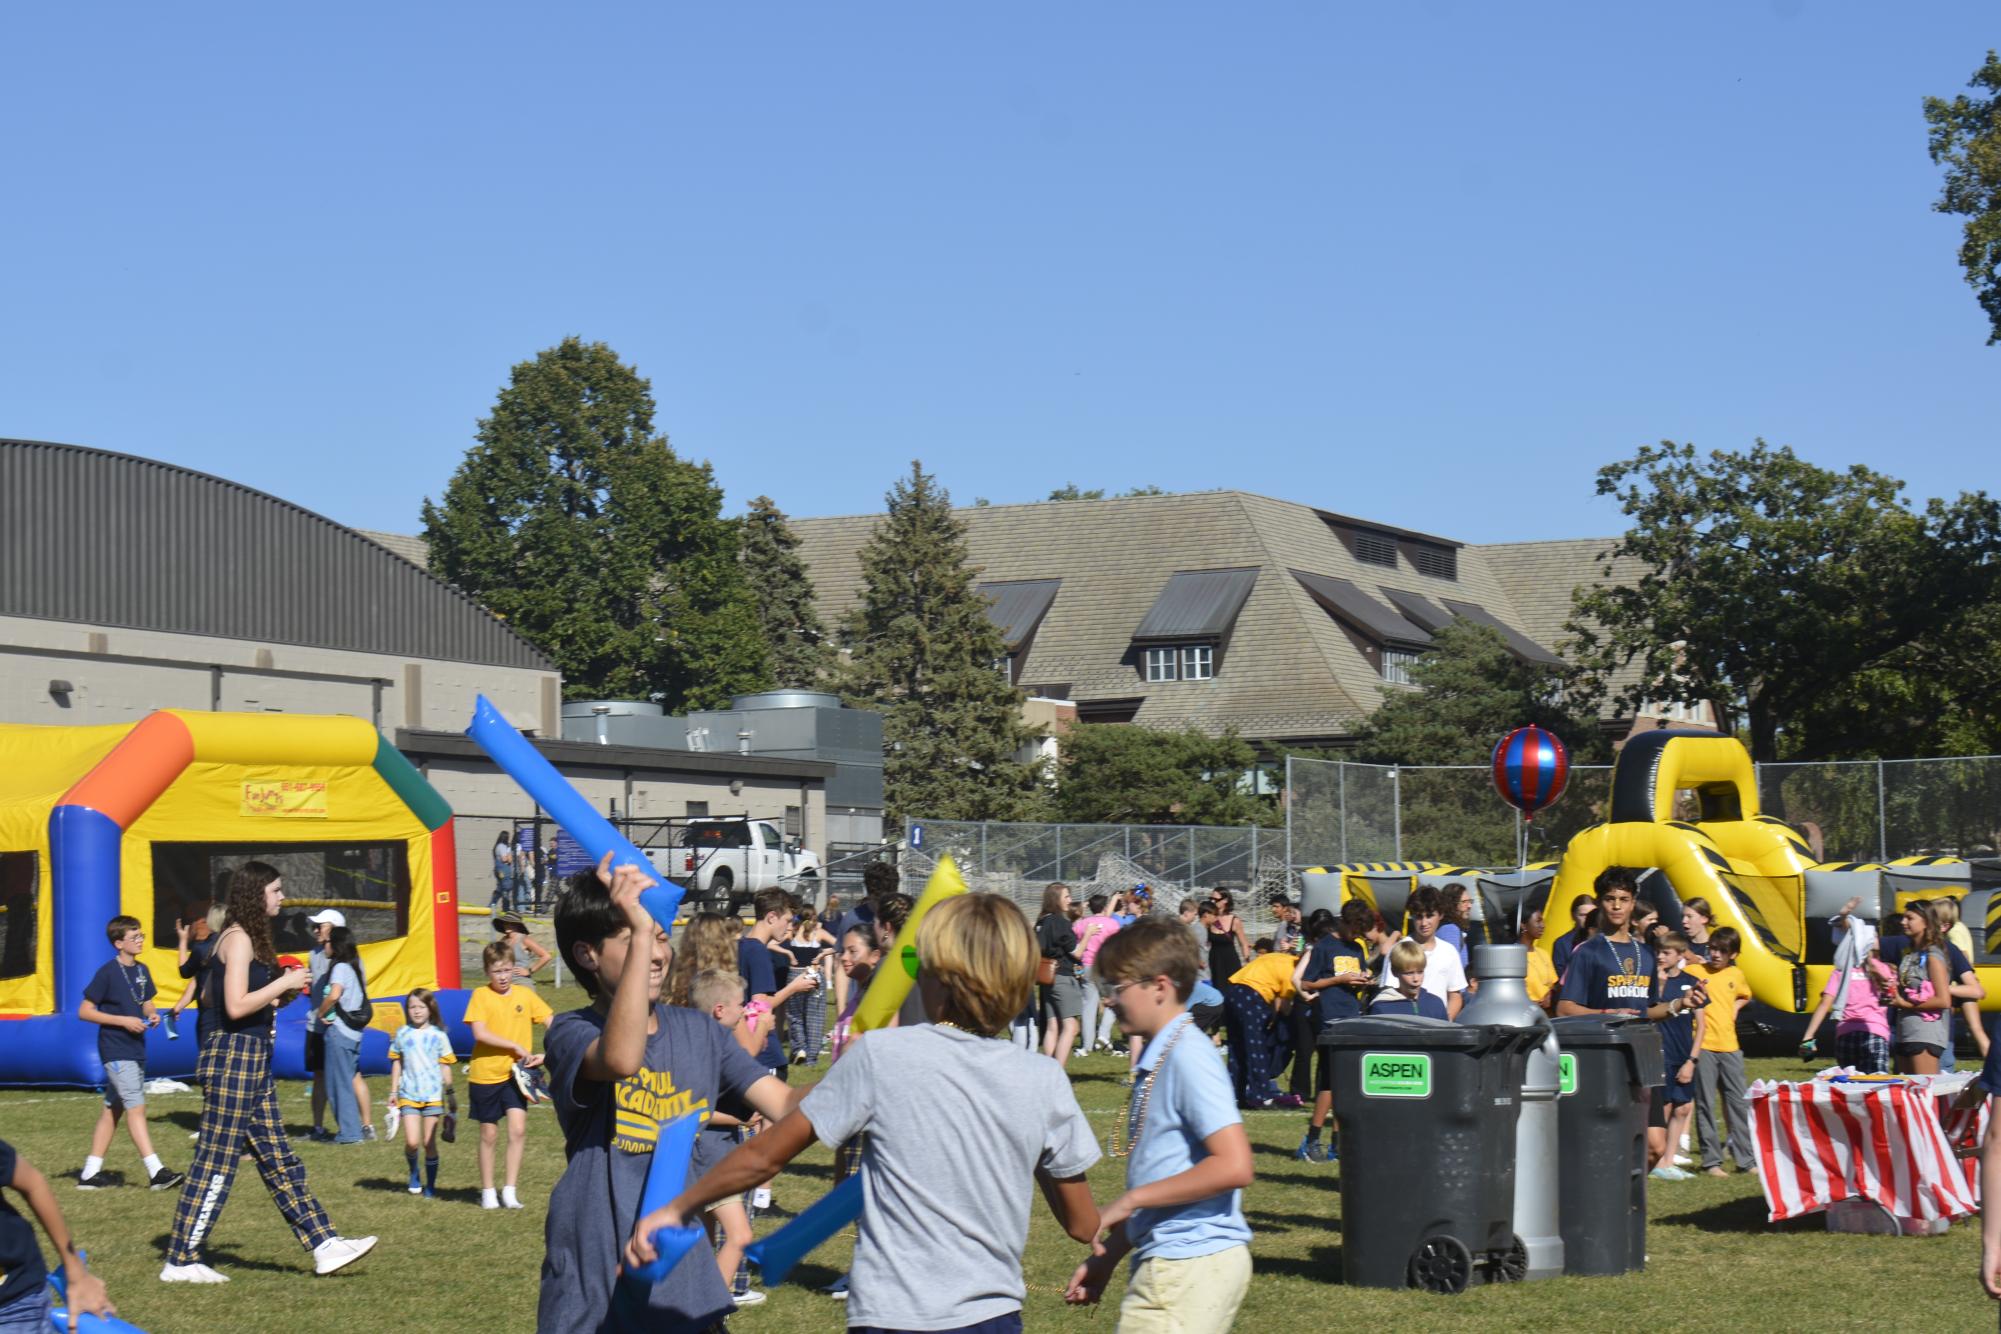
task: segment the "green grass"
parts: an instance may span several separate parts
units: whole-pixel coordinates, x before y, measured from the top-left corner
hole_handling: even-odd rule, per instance
[[[1255,1275],[1238,1328],[1270,1332],[1328,1324],[1502,1331],[1631,1328],[1666,1331],[1744,1322],[1762,1329],[1822,1330],[1872,1323],[1882,1328],[1987,1329],[1995,1317],[1977,1285],[1977,1226],[1963,1222],[1942,1238],[1911,1239],[1830,1235],[1817,1218],[1773,1228],[1750,1175],[1660,1185],[1650,1193],[1649,1265],[1644,1273],[1615,1279],[1567,1279],[1445,1296],[1340,1288],[1339,1168],[1294,1162],[1303,1114],[1264,1111],[1248,1117],[1260,1176],[1244,1200],[1254,1239]],[[235,1281],[219,1288],[169,1287],[156,1281],[175,1196],[138,1187],[82,1193],[72,1188],[95,1110],[94,1095],[67,1092],[0,1093],[0,1132],[54,1177],[64,1210],[126,1317],[156,1334],[290,1328],[314,1331],[477,1330],[484,1334],[534,1329],[544,1203],[563,1165],[553,1114],[533,1113],[520,1212],[486,1213],[476,1207],[477,1168],[470,1136],[444,1149],[440,1201],[407,1196],[400,1145],[298,1145],[315,1191],[344,1234],[380,1234],[382,1246],[351,1272],[318,1280],[248,1164],[214,1235],[210,1258]],[[1029,1329],[1111,1330],[1120,1281],[1099,1311],[1067,1309],[1058,1296],[1080,1254],[1038,1204],[1025,1263]],[[844,1268],[852,1242],[843,1237],[815,1255],[769,1301],[732,1319],[742,1332],[839,1331],[844,1308],[810,1290]],[[1073,1065],[1078,1096],[1102,1138],[1123,1101],[1122,1060],[1099,1055]],[[187,1166],[198,1096],[161,1097],[152,1105],[158,1143],[171,1166]],[[831,1185],[831,1156],[816,1147],[773,1187],[780,1211],[801,1209]],[[1091,1174],[1097,1195],[1107,1201],[1122,1189],[1122,1163],[1107,1159]],[[297,1133],[308,1123],[305,1088],[286,1084],[281,1094],[288,1124]],[[1796,1061],[1753,1060],[1752,1076],[1797,1077]],[[138,1173],[128,1140],[118,1142],[108,1163],[131,1179]],[[559,1011],[581,1003],[580,992],[546,994]],[[1412,1144],[1412,1172],[1423,1171],[1423,1146]]]

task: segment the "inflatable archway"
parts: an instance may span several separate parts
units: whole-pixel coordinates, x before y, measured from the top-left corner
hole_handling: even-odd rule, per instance
[[[182,992],[174,948],[176,921],[205,907],[230,869],[253,857],[276,864],[286,879],[288,906],[273,930],[279,947],[301,953],[310,943],[305,916],[323,905],[341,908],[359,938],[371,996],[380,1002],[418,986],[457,987],[456,864],[450,808],[410,763],[366,722],[355,718],[162,711],[128,727],[0,726],[0,1084],[98,1084],[102,1076],[92,1028],[74,1017],[83,989],[111,952],[103,927],[119,913],[139,918],[148,936],[144,961],[159,984],[163,1009]],[[192,1023],[176,1041],[158,1027],[147,1036],[148,1074],[191,1074],[197,1052]],[[295,1002],[280,1021],[278,1071],[298,1073],[302,1003]],[[371,1032],[363,1056],[379,1062],[386,1038]]]

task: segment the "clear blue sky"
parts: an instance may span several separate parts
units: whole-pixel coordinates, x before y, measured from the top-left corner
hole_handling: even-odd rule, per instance
[[[1777,2],[1737,4],[444,5],[13,5],[0,12],[0,433],[135,452],[231,477],[359,526],[415,532],[422,497],[439,494],[511,366],[570,333],[608,342],[653,381],[661,426],[682,453],[712,460],[734,511],[761,491],[798,516],[867,511],[915,456],[964,502],[1037,500],[1054,485],[1243,488],[1480,542],[1613,532],[1619,516],[1592,494],[1595,468],[1663,436],[1737,449],[1761,434],[1832,466],[1860,462],[1903,476],[1920,499],[1993,480],[2000,357],[1954,259],[1959,221],[1935,214],[1919,99],[1958,92],[2001,33],[1992,2],[1906,6]]]

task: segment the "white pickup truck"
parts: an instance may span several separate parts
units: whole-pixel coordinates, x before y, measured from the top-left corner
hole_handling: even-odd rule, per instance
[[[737,916],[764,889],[776,887],[791,890],[816,914],[825,907],[825,892],[820,860],[815,853],[785,839],[770,821],[738,817],[694,820],[673,830],[672,847],[644,849],[655,870],[687,888],[690,909],[718,911]]]

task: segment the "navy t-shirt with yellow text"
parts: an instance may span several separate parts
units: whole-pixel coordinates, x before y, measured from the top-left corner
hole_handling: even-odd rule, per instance
[[[1652,1004],[1656,963],[1651,949],[1637,941],[1616,942],[1603,935],[1592,937],[1575,948],[1564,974],[1558,999],[1575,1003],[1592,1010],[1627,1011],[1643,1015]]]
[[[40,1291],[47,1283],[45,1263],[33,1225],[14,1209],[4,1195],[0,1193],[0,1309]],[[0,1186],[12,1186],[18,1155],[10,1144],[0,1140]]]

